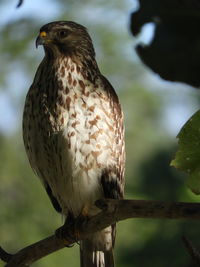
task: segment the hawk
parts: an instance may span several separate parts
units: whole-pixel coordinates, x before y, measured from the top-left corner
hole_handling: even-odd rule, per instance
[[[88,216],[93,216],[99,211],[94,204],[96,200],[103,198],[119,199],[123,198],[124,186],[124,164],[125,160],[123,116],[118,98],[112,86],[99,70],[95,57],[95,53],[91,39],[85,27],[74,22],[68,21],[56,21],[47,24],[42,27],[36,41],[36,46],[43,44],[45,55],[37,70],[34,80],[28,92],[25,103],[23,118],[23,135],[25,147],[31,166],[41,181],[56,211],[64,215],[67,222],[78,217],[86,207]],[[81,267],[114,267],[113,251],[115,238],[115,224],[92,235],[80,242]]]

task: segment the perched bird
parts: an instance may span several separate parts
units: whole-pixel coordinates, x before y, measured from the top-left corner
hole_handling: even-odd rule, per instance
[[[85,27],[70,21],[56,21],[47,24],[42,27],[36,41],[36,46],[43,44],[45,55],[37,70],[33,83],[28,92],[25,103],[23,118],[23,135],[25,147],[31,166],[41,181],[55,209],[64,215],[67,221],[72,222],[86,209],[89,217],[95,215],[98,211],[94,204],[96,200],[104,198],[118,199],[123,198],[124,188],[124,164],[125,160],[123,116],[117,95],[109,82],[101,73],[97,65],[92,41]],[[80,243],[81,267],[114,267],[113,251],[115,238],[115,224],[101,231],[90,235]]]

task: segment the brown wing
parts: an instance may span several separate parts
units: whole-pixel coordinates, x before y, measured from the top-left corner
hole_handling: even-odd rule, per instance
[[[109,81],[103,76],[101,76],[105,88],[108,93],[112,109],[113,119],[114,117],[115,140],[113,140],[113,152],[116,159],[116,165],[104,170],[101,179],[101,181],[105,197],[108,198],[112,198],[116,199],[123,198],[124,194],[124,187],[125,181],[124,177],[125,163],[125,155],[124,132],[124,128],[123,115],[119,101],[118,97]]]

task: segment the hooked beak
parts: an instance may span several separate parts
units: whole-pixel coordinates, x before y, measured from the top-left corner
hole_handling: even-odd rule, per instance
[[[36,40],[36,47],[37,49],[39,45],[44,45],[46,43],[46,39],[47,33],[44,31],[40,32],[40,33]]]

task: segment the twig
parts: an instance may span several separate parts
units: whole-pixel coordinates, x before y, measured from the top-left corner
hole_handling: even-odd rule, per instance
[[[78,229],[79,231],[79,240],[82,240],[90,234],[100,230],[116,222],[130,218],[157,218],[180,219],[200,219],[200,203],[173,202],[169,203],[160,201],[134,200],[100,200],[95,203],[97,207],[101,209],[100,213],[83,222]],[[24,267],[29,265],[43,257],[63,248],[67,245],[73,244],[76,241],[74,240],[70,242],[62,239],[58,239],[54,234],[52,236],[24,248],[15,254],[7,261],[5,257],[2,256],[0,250],[0,258],[9,263],[7,263],[6,267]],[[67,229],[67,233],[73,233],[74,229]]]
[[[182,239],[185,246],[189,254],[194,262],[196,262],[197,265],[200,266],[200,254],[199,250],[195,247],[189,239],[184,236],[183,235]]]
[[[17,6],[15,7],[19,8],[23,3],[23,0],[19,0]]]

